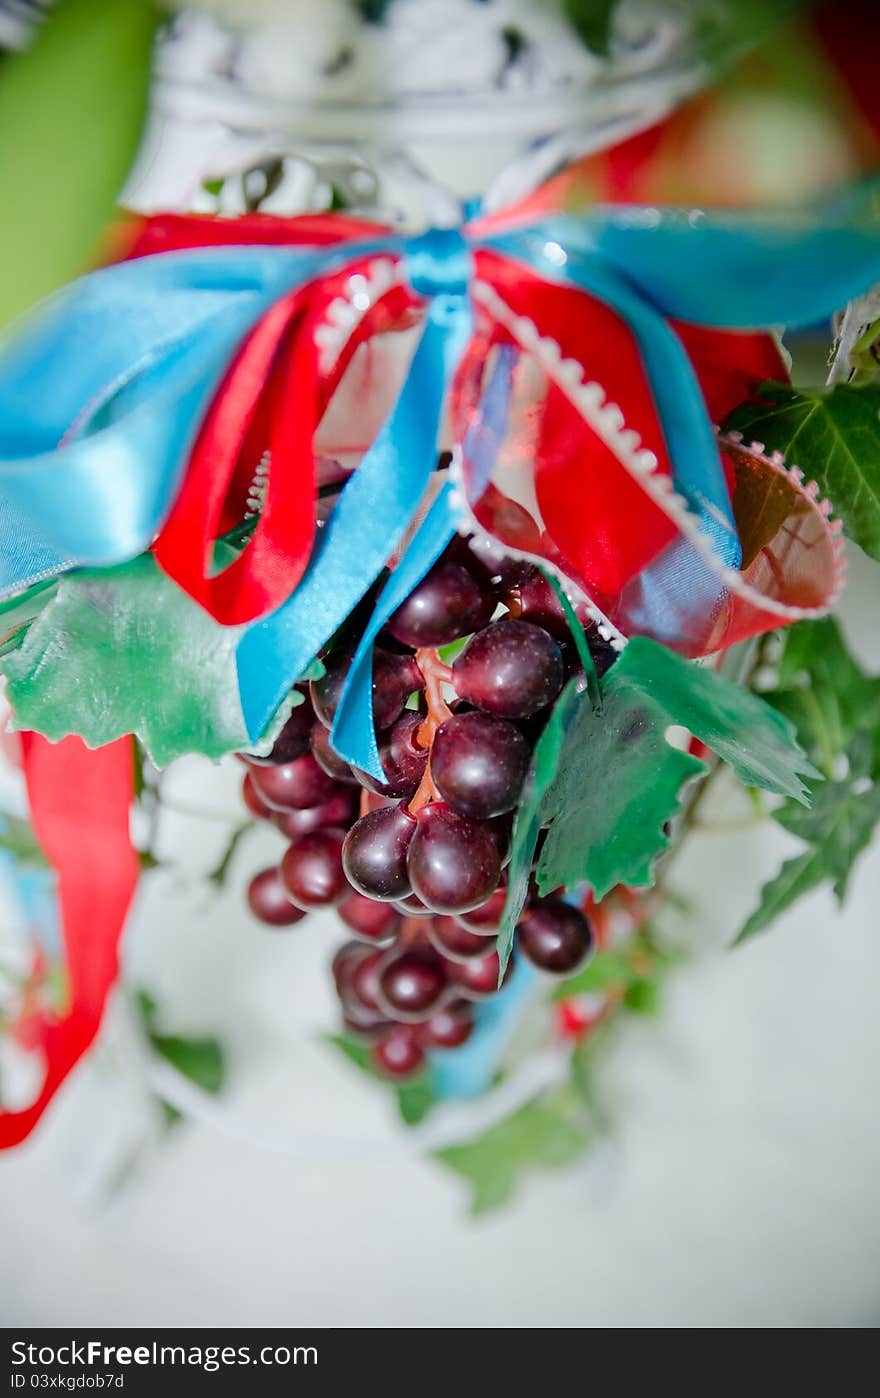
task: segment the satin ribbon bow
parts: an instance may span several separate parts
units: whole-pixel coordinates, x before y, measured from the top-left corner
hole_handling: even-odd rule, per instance
[[[586,589],[613,624],[649,633],[692,654],[825,606],[834,580],[833,548],[810,584],[772,568],[771,586],[750,587],[732,495],[744,472],[756,473],[732,444],[721,455],[712,423],[760,379],[784,371],[771,340],[744,327],[815,322],[880,276],[880,236],[874,183],[864,183],[809,213],[773,216],[607,206],[561,213],[552,183],[516,208],[415,236],[341,215],[226,219],[165,216],[146,221],[126,261],[93,273],[51,299],[0,358],[0,577],[8,592],[77,564],[110,566],[152,545],[159,564],[223,624],[249,624],[237,647],[239,686],[249,735],[257,741],[291,685],[372,584],[416,517],[443,437],[461,448],[459,479],[441,492],[380,599],[343,695],[334,739],[345,756],[379,775],[369,704],[369,648],[386,616],[435,559],[465,513],[509,547],[549,560]],[[333,418],[366,419],[385,345],[416,340],[395,401],[321,528],[316,530],[316,441],[333,440]],[[271,461],[252,536],[237,559],[219,575],[210,570],[213,541],[239,519],[266,447]],[[806,520],[812,508],[799,499],[782,513]],[[813,547],[823,528],[815,519],[806,532]]]

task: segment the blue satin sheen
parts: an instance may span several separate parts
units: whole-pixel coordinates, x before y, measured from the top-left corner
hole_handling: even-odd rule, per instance
[[[386,780],[375,734],[372,700],[372,677],[374,644],[380,630],[430,569],[456,532],[456,515],[452,502],[452,488],[446,482],[384,586],[356,650],[339,702],[331,734],[331,742],[336,751],[352,765],[369,773],[379,781]]]
[[[288,602],[244,633],[236,649],[239,683],[246,728],[253,742],[263,734],[291,685],[321,647],[326,644],[380,573],[414,515],[436,463],[440,422],[449,384],[472,334],[472,319],[469,303],[454,281],[452,291],[440,291],[429,301],[421,337],[395,408],[347,485],[321,533],[310,565]],[[359,710],[372,731],[370,667],[359,669]],[[362,731],[357,749],[369,752],[372,732]]]

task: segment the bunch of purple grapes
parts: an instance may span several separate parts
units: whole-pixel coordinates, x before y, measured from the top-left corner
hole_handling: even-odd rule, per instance
[[[511,831],[533,747],[567,678],[580,669],[576,648],[555,592],[537,568],[512,558],[486,564],[465,540],[457,538],[388,622],[373,653],[373,710],[385,780],[351,767],[331,748],[329,733],[358,638],[358,627],[339,637],[323,659],[326,673],[308,686],[267,758],[245,755],[244,802],[254,817],[274,822],[289,842],[280,863],[255,875],[247,896],[255,917],[274,927],[292,927],[312,909],[334,907],[352,936],[334,957],[333,974],[347,1032],[370,1039],[374,1063],[386,1076],[403,1078],[420,1071],[426,1051],[458,1047],[474,1029],[474,1005],[497,993],[500,963],[493,945],[504,907]],[[594,949],[591,927],[581,911],[555,896],[541,898],[531,889],[516,929],[516,952],[544,972],[566,977],[580,969]],[[599,673],[613,661],[614,650],[585,622],[585,634]],[[449,666],[437,649],[469,637]]]

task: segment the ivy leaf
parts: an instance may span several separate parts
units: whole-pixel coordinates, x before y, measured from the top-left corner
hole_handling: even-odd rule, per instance
[[[760,401],[743,404],[728,418],[724,429],[741,431],[746,440],[761,440],[768,451],[782,451],[789,466],[797,465],[830,500],[846,534],[873,557],[880,560],[880,384],[839,384],[831,389],[799,390],[784,384],[770,383],[762,385]]]
[[[784,632],[784,649],[777,668],[776,687],[762,696],[796,725],[800,741],[813,761],[819,765],[827,777],[834,778],[839,757],[850,750],[857,734],[866,733],[874,737],[880,725],[880,678],[867,676],[849,651],[839,624],[833,617],[801,622]]]
[[[31,624],[20,646],[2,659],[17,728],[38,731],[53,741],[73,732],[91,746],[99,746],[127,733],[135,733],[158,768],[185,753],[198,752],[213,758],[250,745],[240,705],[235,664],[235,647],[242,628],[220,626],[160,571],[149,554],[123,566],[104,570],[79,570],[59,579],[54,597]]]
[[[146,110],[156,12],[150,0],[64,0],[55,7],[24,53],[4,58],[0,100],[0,187],[4,192],[3,260],[0,269],[0,324],[4,324],[59,285],[80,273],[93,257],[100,233],[110,218],[138,143]]]
[[[585,1117],[583,1099],[572,1084],[568,1083],[553,1092],[525,1105],[472,1141],[435,1152],[435,1158],[465,1178],[472,1189],[470,1210],[473,1215],[483,1214],[507,1202],[524,1173],[535,1168],[553,1169],[566,1166],[585,1153],[592,1141],[593,1133]]]
[[[809,849],[784,864],[776,877],[763,888],[759,906],[746,923],[736,940],[736,945],[764,929],[799,898],[824,882],[832,880],[836,898],[842,903],[846,894],[848,881],[857,857],[869,844],[880,817],[880,784],[861,779],[826,783],[818,788],[812,810],[806,811],[789,803],[774,813],[774,819],[792,834],[809,842]]]
[[[570,681],[536,746],[532,768],[515,821],[508,877],[508,895],[498,939],[499,956],[506,965],[540,833],[546,826],[546,838],[538,860],[536,878],[541,894],[587,882],[599,899],[619,882],[634,887],[651,884],[653,862],[668,843],[665,826],[676,811],[683,785],[706,769],[700,760],[671,746],[665,738],[669,726],[682,725],[726,760],[743,782],[805,803],[804,775],[819,776],[797,743],[793,725],[761,699],[705,667],[697,666],[647,638],[634,638],[601,681],[601,709]]]

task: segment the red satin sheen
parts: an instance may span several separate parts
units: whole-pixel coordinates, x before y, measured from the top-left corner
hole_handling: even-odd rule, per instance
[[[129,836],[129,812],[133,794],[133,754],[129,737],[92,751],[74,736],[52,745],[35,733],[22,734],[23,763],[34,830],[43,852],[56,873],[59,908],[68,983],[68,1009],[57,1019],[47,1014],[32,1017],[27,1026],[29,1042],[43,1050],[47,1074],[36,1101],[21,1111],[0,1111],[0,1149],[17,1145],[29,1134],[74,1066],[92,1043],[100,1027],[106,1000],[117,976],[119,940],[138,879],[139,863]]]

